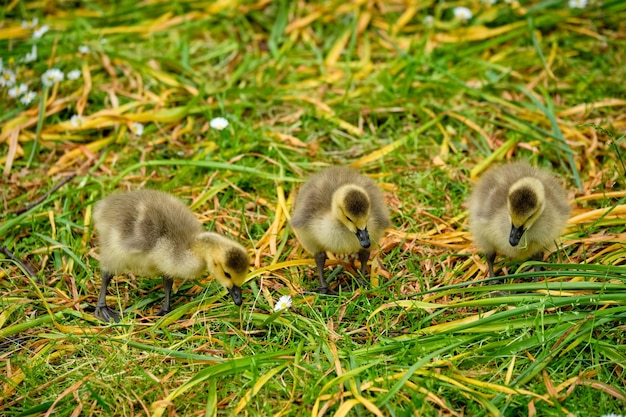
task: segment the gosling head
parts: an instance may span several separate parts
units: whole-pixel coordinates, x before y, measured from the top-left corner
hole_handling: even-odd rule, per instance
[[[341,187],[334,193],[332,206],[334,217],[346,227],[355,234],[363,248],[369,248],[371,244],[367,226],[370,214],[371,203],[368,194],[360,187],[350,184]]]
[[[242,303],[242,297],[241,286],[243,285],[249,269],[249,259],[246,250],[239,244],[227,238],[217,234],[207,232],[200,235],[198,239],[200,243],[205,261],[210,272],[223,287],[227,289],[232,297],[234,303],[239,307]]]
[[[508,210],[511,221],[511,229],[509,239],[510,246],[517,246],[525,231],[529,229],[543,212],[545,205],[545,192],[543,184],[537,179],[531,177],[527,177],[519,180],[510,188],[507,200]]]

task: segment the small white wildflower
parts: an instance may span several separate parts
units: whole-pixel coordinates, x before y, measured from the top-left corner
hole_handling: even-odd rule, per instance
[[[136,122],[133,122],[131,126],[131,130],[134,134],[138,136],[142,136],[143,134],[144,129],[144,125],[140,123]]]
[[[497,3],[497,0],[482,0],[482,3],[488,6],[489,6],[493,5]]]
[[[216,117],[210,121],[210,127],[218,130],[222,130],[229,126],[229,124],[228,120],[222,117]]]
[[[472,18],[472,14],[471,10],[466,7],[455,7],[453,10],[454,17],[459,20],[465,22],[471,19]]]
[[[107,43],[109,41],[105,38],[103,38],[100,40],[100,44],[103,45]]]
[[[79,53],[84,54],[89,54],[90,52],[90,48],[86,45],[82,45],[78,47],[78,49]]]
[[[33,62],[37,60],[37,46],[35,45],[33,45],[31,49],[31,52],[26,54],[23,60],[24,62],[28,63]]]
[[[76,69],[69,72],[68,71],[67,78],[69,80],[76,80],[80,78],[81,76],[81,71],[77,69]]]
[[[285,296],[281,296],[277,302],[274,307],[274,311],[277,312],[282,310],[287,309],[292,306],[292,299],[290,295],[283,295]]]
[[[26,105],[30,104],[36,97],[36,93],[32,91],[28,91],[21,97],[19,101],[23,104]]]
[[[21,26],[23,27],[21,28],[30,29],[35,28],[38,24],[38,17],[37,19],[36,17],[29,21],[27,20],[23,20]]]
[[[43,35],[49,31],[49,27],[48,25],[44,25],[34,31],[33,34],[33,38],[38,39],[42,37]]]
[[[64,80],[64,76],[63,72],[58,69],[53,68],[48,70],[43,74],[41,78],[44,85],[44,86],[49,87],[55,84]]]
[[[73,115],[70,120],[71,125],[75,127],[78,127],[82,126],[84,118],[80,115]]]
[[[434,17],[431,15],[426,15],[422,20],[422,24],[426,26],[427,27],[432,27],[434,22]]]
[[[586,0],[569,0],[569,7],[572,8],[577,8],[581,9],[586,7],[588,3],[588,1]]]
[[[8,93],[9,97],[14,98],[16,98],[28,92],[28,88],[27,88],[26,84],[20,84],[19,86],[15,86],[9,89]]]
[[[19,96],[18,92],[18,88],[20,87],[13,87],[8,90],[8,96],[11,98],[16,98]]]
[[[0,86],[6,87],[10,87],[14,85],[16,81],[16,77],[14,72],[8,69],[4,69],[0,75]]]

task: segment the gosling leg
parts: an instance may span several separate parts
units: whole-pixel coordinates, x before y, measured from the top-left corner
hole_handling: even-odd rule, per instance
[[[360,276],[357,278],[359,283],[365,288],[369,288],[369,283],[365,279],[367,276],[367,264],[370,255],[370,251],[361,249],[358,253],[359,258],[361,265],[360,272]]]
[[[100,292],[96,306],[95,316],[100,319],[106,322],[110,322],[113,321],[117,323],[120,321],[120,316],[118,312],[114,309],[110,308],[106,305],[106,296],[107,288],[110,282],[113,277],[113,273],[106,271],[102,271],[101,284]]]
[[[494,277],[496,276],[494,272],[494,264],[496,256],[496,251],[492,252],[486,253],[486,259],[488,264],[489,274],[490,277]]]
[[[314,255],[318,271],[320,285],[315,291],[321,294],[335,295],[337,293],[329,287],[324,277],[324,267],[327,256],[325,252],[319,252]]]
[[[164,301],[157,315],[162,316],[166,314],[170,311],[170,301],[171,291],[173,284],[173,278],[172,278],[164,274],[163,279],[163,283],[165,295]]]

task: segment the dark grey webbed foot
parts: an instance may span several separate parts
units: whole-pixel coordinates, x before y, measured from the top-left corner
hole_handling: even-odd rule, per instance
[[[96,307],[95,316],[101,320],[105,322],[112,322],[119,323],[120,319],[120,313],[115,310],[105,305]]]
[[[163,305],[157,313],[158,316],[163,316],[170,312],[170,309],[166,309]]]
[[[319,294],[327,295],[331,295],[335,296],[339,295],[338,292],[332,289],[328,286],[324,286],[324,287],[321,286],[316,289],[313,291]]]

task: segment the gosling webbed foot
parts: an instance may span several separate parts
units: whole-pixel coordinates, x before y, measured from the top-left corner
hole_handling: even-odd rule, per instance
[[[360,286],[366,289],[368,289],[370,288],[370,284],[365,278],[363,275],[358,275],[356,278]]]
[[[163,316],[170,312],[170,309],[163,306],[162,306],[158,312],[157,313],[158,316]]]
[[[338,292],[332,289],[328,286],[321,286],[316,289],[313,291],[319,294],[336,296],[339,295]]]
[[[119,323],[120,319],[120,313],[115,310],[105,305],[103,306],[96,306],[95,316],[101,320],[105,322],[112,322]]]

